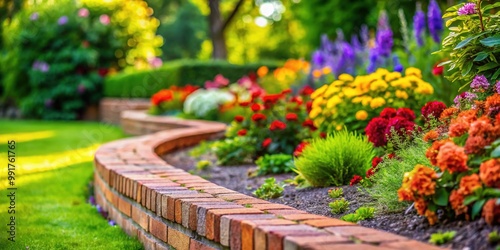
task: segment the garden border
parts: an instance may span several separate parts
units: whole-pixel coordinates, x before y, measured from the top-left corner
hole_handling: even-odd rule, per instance
[[[184,120],[168,117],[157,117],[149,116],[140,111],[127,111],[122,114],[124,130],[135,134],[154,133],[115,141],[102,145],[95,154],[95,194],[97,203],[105,210],[109,211],[110,217],[120,225],[126,233],[139,239],[147,249],[167,249],[171,246],[178,250],[199,249],[285,249],[289,250],[300,249],[442,249],[440,248],[393,234],[322,216],[307,213],[288,206],[273,203],[245,195],[212,183],[198,176],[192,175],[167,163],[158,156],[176,149],[197,144],[203,140],[217,138],[222,136],[226,126],[220,123],[203,121]]]

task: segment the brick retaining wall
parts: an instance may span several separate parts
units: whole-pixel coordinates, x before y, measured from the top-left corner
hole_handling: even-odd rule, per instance
[[[275,204],[239,193],[212,183],[200,177],[192,175],[165,162],[158,156],[172,150],[196,144],[203,140],[221,136],[225,128],[225,124],[199,121],[185,121],[164,117],[150,117],[138,112],[127,113],[127,119],[144,121],[145,126],[157,124],[161,119],[168,130],[146,135],[119,140],[105,144],[99,148],[95,155],[95,195],[97,201],[123,229],[127,234],[138,237],[147,249],[167,249],[171,246],[178,250],[213,249],[285,249],[289,250],[302,249],[360,249],[364,250],[389,249],[441,249],[436,247],[393,234],[363,227],[336,219],[307,213],[282,204]],[[146,131],[152,128],[140,129],[135,125],[135,131]]]
[[[99,109],[99,113],[100,121],[117,125],[120,124],[121,112],[127,110],[147,110],[151,105],[149,99],[135,98],[103,98],[100,102]]]

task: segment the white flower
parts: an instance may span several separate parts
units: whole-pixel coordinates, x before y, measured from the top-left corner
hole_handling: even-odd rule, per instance
[[[235,98],[234,95],[229,92],[225,90],[217,89],[198,89],[187,97],[184,103],[184,112],[187,114],[191,114],[201,118],[205,116],[210,112],[218,110],[219,106],[229,102],[233,102]]]

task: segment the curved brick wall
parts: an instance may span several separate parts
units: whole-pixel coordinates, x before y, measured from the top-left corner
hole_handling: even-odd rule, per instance
[[[98,203],[110,212],[110,216],[130,235],[135,236],[144,244],[146,249],[167,249],[171,246],[178,250],[197,249],[318,249],[439,249],[439,248],[385,232],[367,228],[332,218],[310,214],[284,205],[272,203],[235,192],[171,166],[157,155],[179,148],[195,144],[203,140],[221,136],[225,128],[225,124],[197,121],[185,121],[164,117],[149,117],[140,112],[127,112],[127,120],[137,129],[139,125],[133,122],[142,123],[147,127],[162,120],[168,130],[108,143],[99,148],[95,156],[95,195]]]

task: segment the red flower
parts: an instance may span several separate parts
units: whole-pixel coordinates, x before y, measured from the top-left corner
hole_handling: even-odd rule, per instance
[[[265,120],[267,118],[264,114],[258,113],[254,114],[253,114],[251,118],[254,122],[259,122],[257,121]]]
[[[365,129],[365,132],[368,137],[369,141],[373,143],[376,147],[383,146],[387,144],[387,140],[386,136],[385,131],[389,122],[388,120],[380,117],[376,117],[370,121]]]
[[[292,90],[290,89],[286,89],[282,91],[281,94],[284,95],[291,93],[292,93]]]
[[[377,169],[373,167],[369,169],[368,169],[366,173],[366,178],[370,178],[371,177],[375,174],[376,170]]]
[[[262,143],[262,147],[265,148],[266,148],[272,143],[272,139],[270,138],[266,138]]]
[[[442,103],[444,102],[435,101],[431,101],[427,103],[421,108],[422,117],[423,116],[426,120],[430,119],[431,114],[435,119],[438,119],[441,115],[441,114],[446,108],[446,104]]]
[[[238,122],[242,122],[244,119],[244,117],[240,115],[236,115],[234,118],[235,121]]]
[[[265,103],[276,103],[282,96],[282,94],[267,94],[263,96],[262,99]]]
[[[372,167],[374,168],[380,163],[383,161],[383,158],[379,157],[374,157],[372,160]]]
[[[310,100],[306,102],[306,107],[308,114],[312,109],[312,101]]]
[[[153,95],[151,99],[152,104],[156,106],[162,103],[162,102],[169,101],[173,99],[173,93],[171,90],[165,89],[163,90],[161,90]]]
[[[243,107],[245,107],[249,105],[251,103],[248,101],[244,101],[246,102],[240,102],[239,105]]]
[[[295,149],[293,153],[293,154],[295,157],[299,157],[302,153],[303,151],[309,143],[304,141],[300,143],[299,143]]]
[[[437,66],[437,64],[433,67],[432,72],[432,74],[436,76],[442,75],[444,70],[444,66]]]
[[[297,121],[298,117],[297,114],[293,113],[289,113],[287,114],[286,114],[285,118],[287,119],[285,120],[292,121]]]
[[[236,133],[240,136],[245,136],[247,134],[247,130],[246,129],[242,129],[240,130]]]
[[[104,77],[109,73],[109,69],[105,68],[99,68],[98,70],[98,74],[102,77]]]
[[[262,95],[263,91],[260,89],[255,89],[257,90],[253,90],[251,94],[252,98],[255,98],[261,95]]]
[[[314,131],[318,129],[314,126],[314,125],[313,121],[309,119],[305,120],[302,124],[303,127],[307,127],[311,130]]]
[[[285,123],[278,120],[276,120],[272,122],[270,126],[270,130],[272,131],[277,130],[282,130],[286,129],[287,125]]]
[[[389,160],[390,159],[393,159],[395,157],[395,153],[392,153],[388,155]]]
[[[350,181],[350,186],[352,186],[359,183],[362,179],[362,177],[358,175],[354,175],[352,179]]]
[[[327,137],[327,134],[325,132],[321,132],[319,135],[321,139],[322,138],[323,139]]]
[[[291,98],[290,101],[290,102],[294,102],[298,105],[302,105],[303,101],[301,97],[299,96],[295,96]]]
[[[405,118],[400,116],[397,116],[390,119],[385,130],[385,135],[390,137],[393,129],[398,135],[402,136],[410,134],[410,132],[414,130],[415,126],[415,124],[411,121],[410,121]]]
[[[397,111],[396,110],[396,109],[389,107],[387,107],[383,109],[380,114],[380,117],[387,119],[389,119],[396,116]]]
[[[251,105],[251,107],[252,111],[257,112],[261,110],[262,108],[260,104],[255,103]]]
[[[311,95],[314,91],[315,90],[311,87],[307,85],[301,89],[300,94],[301,95],[307,96]]]
[[[396,113],[396,117],[397,116],[403,117],[409,121],[413,122],[415,119],[416,118],[414,113],[413,110],[412,110],[408,108],[399,108]]]

